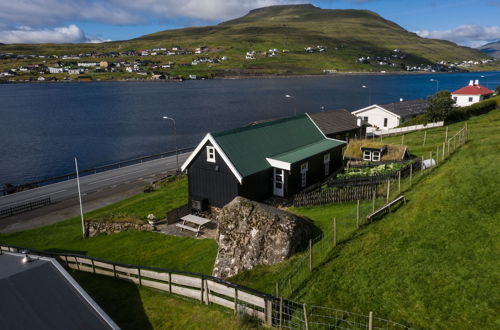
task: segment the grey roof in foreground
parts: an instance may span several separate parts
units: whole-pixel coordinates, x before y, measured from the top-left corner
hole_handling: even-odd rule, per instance
[[[33,261],[26,264],[22,263],[23,255],[2,253],[0,259],[0,329],[113,329],[118,327],[97,305],[74,280],[55,260],[48,258],[41,258],[33,256]]]
[[[381,107],[393,113],[398,115],[403,118],[409,116],[413,116],[425,113],[428,106],[428,101],[421,99],[413,100],[383,104],[379,105]]]
[[[329,135],[349,131],[360,128],[357,124],[357,117],[351,113],[346,110],[342,109],[340,110],[334,110],[325,112],[321,112],[313,113],[309,114],[310,117],[325,135]]]

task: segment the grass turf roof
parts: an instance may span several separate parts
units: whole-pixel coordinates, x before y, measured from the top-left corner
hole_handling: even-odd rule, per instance
[[[344,157],[354,159],[363,159],[363,156],[361,148],[363,147],[370,148],[379,149],[385,146],[388,147],[386,151],[382,156],[381,160],[386,161],[395,161],[402,160],[404,156],[405,150],[408,148],[405,146],[388,144],[370,140],[358,139],[360,140],[351,140],[347,146],[344,152]]]
[[[271,167],[266,158],[281,154],[321,141],[325,139],[320,131],[306,115],[297,116],[264,123],[225,131],[211,134],[241,175],[244,177],[261,171]]]

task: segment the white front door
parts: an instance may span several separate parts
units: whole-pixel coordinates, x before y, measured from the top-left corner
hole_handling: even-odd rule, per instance
[[[274,168],[273,175],[273,194],[277,196],[283,197],[284,195],[284,170],[280,169]]]

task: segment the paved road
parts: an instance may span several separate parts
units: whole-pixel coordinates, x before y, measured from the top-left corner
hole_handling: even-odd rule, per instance
[[[80,177],[80,184],[82,195],[86,195],[101,191],[108,188],[113,188],[121,184],[127,184],[137,180],[142,181],[146,178],[156,176],[159,174],[165,174],[169,171],[175,170],[176,166],[176,160],[175,156],[172,156],[141,163],[86,176]],[[0,197],[0,210],[49,197],[50,197],[52,202],[60,202],[74,197],[78,195],[76,179],[56,183]],[[190,153],[179,154],[179,164],[181,165]]]

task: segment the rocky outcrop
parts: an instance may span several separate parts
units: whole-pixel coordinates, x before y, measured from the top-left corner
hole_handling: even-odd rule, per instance
[[[309,221],[288,212],[263,204],[251,201],[241,197],[237,197],[223,208],[218,216],[218,252],[213,272],[214,276],[221,278],[231,277],[243,271],[251,269],[258,265],[271,265],[282,261],[306,246],[311,234],[312,225]]]
[[[148,224],[141,224],[126,222],[120,222],[98,221],[85,221],[85,225],[86,231],[88,237],[92,237],[104,234],[110,234],[117,233],[131,229],[134,229],[142,231],[153,231],[155,226]]]

